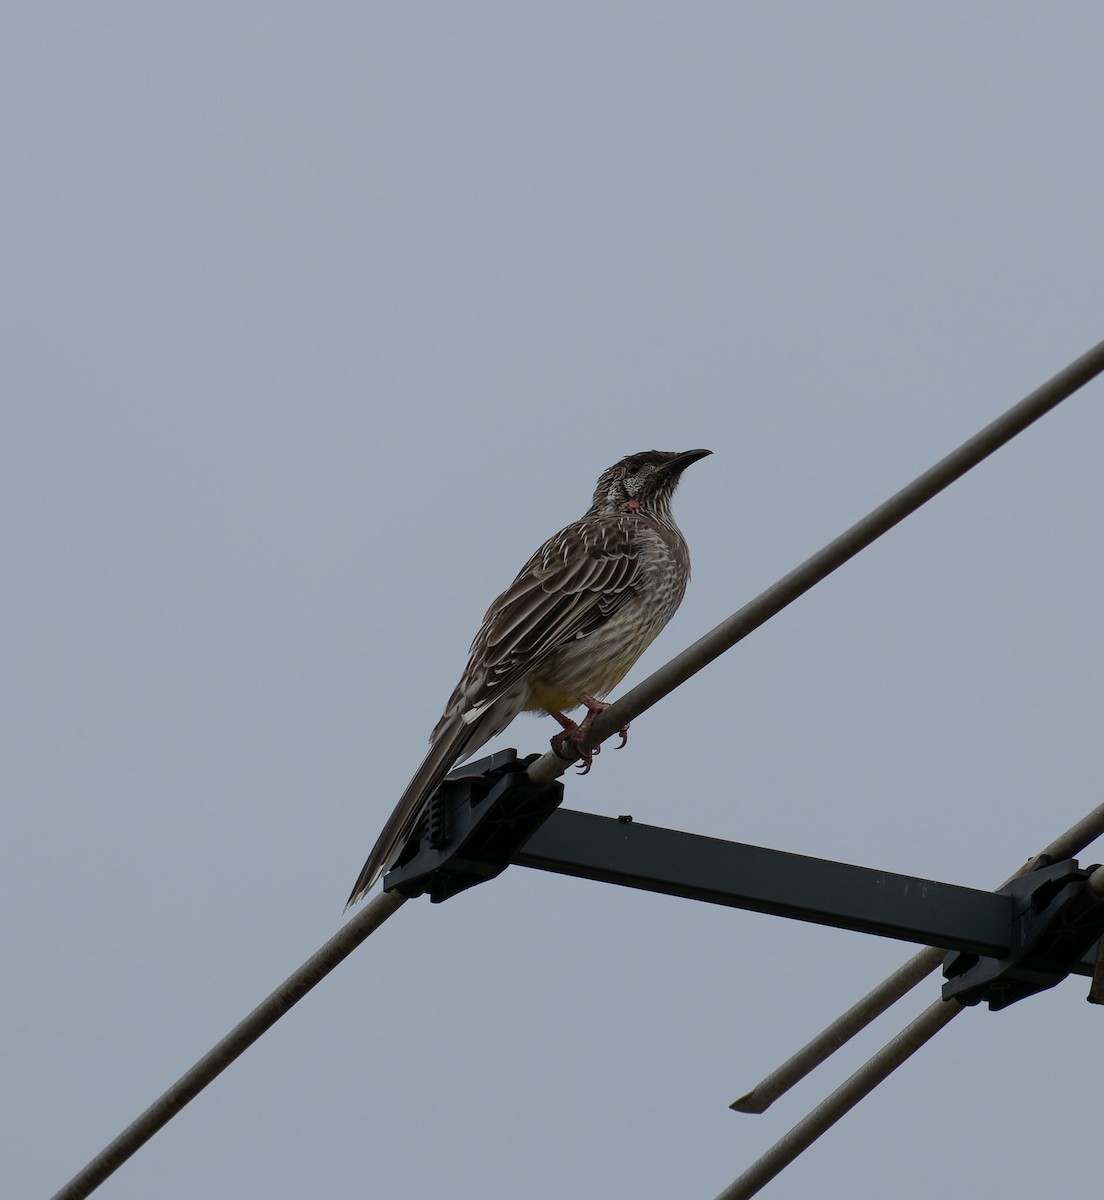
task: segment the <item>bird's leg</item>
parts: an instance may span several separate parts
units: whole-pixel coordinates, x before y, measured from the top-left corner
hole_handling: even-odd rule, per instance
[[[582,757],[583,765],[578,774],[587,774],[593,765],[593,756],[598,754],[601,748],[596,746],[591,750],[584,750],[581,744],[592,724],[595,716],[610,706],[606,703],[584,695],[578,698],[580,703],[588,710],[587,715],[582,722],[577,724],[562,713],[550,710],[550,714],[561,725],[563,732],[554,736],[551,740],[552,751],[559,757],[570,760],[578,754]],[[627,742],[628,725],[619,731],[622,739],[618,748],[622,748]],[[570,749],[566,749],[569,742],[573,743]]]

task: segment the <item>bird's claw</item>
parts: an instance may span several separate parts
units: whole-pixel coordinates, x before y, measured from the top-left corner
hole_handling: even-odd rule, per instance
[[[554,735],[550,742],[553,753],[562,759],[569,762],[581,757],[582,765],[578,771],[578,775],[585,775],[591,770],[594,756],[600,753],[601,747],[596,746],[589,750],[583,748],[583,743],[596,715],[608,708],[608,704],[585,695],[579,697],[579,701],[588,711],[583,721],[577,724],[560,712],[550,712],[552,716],[562,725],[562,732]],[[618,730],[621,740],[616,748],[621,749],[627,744],[629,725]]]
[[[582,765],[577,769],[577,774],[581,776],[589,773],[593,765],[593,757],[599,754],[601,750],[601,746],[596,746],[587,752],[577,745],[577,748],[582,757]]]
[[[580,743],[580,732],[579,727],[573,725],[571,729],[566,729],[560,733],[553,736],[550,740],[551,749],[556,756],[570,763],[581,756],[582,764],[577,774],[584,775],[589,772],[593,764],[593,757],[600,752],[600,746],[589,750],[584,749]]]

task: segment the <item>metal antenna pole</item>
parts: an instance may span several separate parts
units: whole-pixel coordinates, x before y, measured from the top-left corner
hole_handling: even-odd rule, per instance
[[[587,745],[592,749],[712,661],[1067,397],[1104,370],[1104,342],[1100,343],[771,587],[636,687],[596,718]],[[54,1200],[83,1200],[274,1023],[399,908],[405,899],[395,891],[377,896],[69,1182],[55,1195]],[[551,782],[571,765],[549,752],[531,765],[527,773],[534,783]]]

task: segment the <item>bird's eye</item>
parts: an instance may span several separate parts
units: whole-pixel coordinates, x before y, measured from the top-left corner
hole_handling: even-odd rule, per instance
[[[636,474],[639,470],[639,464],[632,463],[627,465],[625,469],[627,474],[631,476]]]

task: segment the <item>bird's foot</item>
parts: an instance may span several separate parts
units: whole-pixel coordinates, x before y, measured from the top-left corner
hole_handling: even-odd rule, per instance
[[[581,756],[582,764],[578,773],[584,775],[589,772],[593,764],[593,757],[600,752],[600,747],[585,750],[581,744],[581,727],[570,721],[570,728],[565,727],[564,731],[552,737],[550,743],[553,753],[558,757],[568,762],[572,762]]]
[[[584,695],[579,697],[579,701],[587,710],[587,716],[578,724],[560,712],[550,713],[560,723],[563,731],[552,738],[550,742],[553,752],[567,762],[581,756],[582,764],[578,773],[584,775],[589,772],[593,764],[593,757],[600,753],[601,746],[585,749],[583,743],[596,716],[608,708],[609,704]],[[619,731],[621,739],[618,749],[623,748],[627,742],[628,730],[627,725]]]

